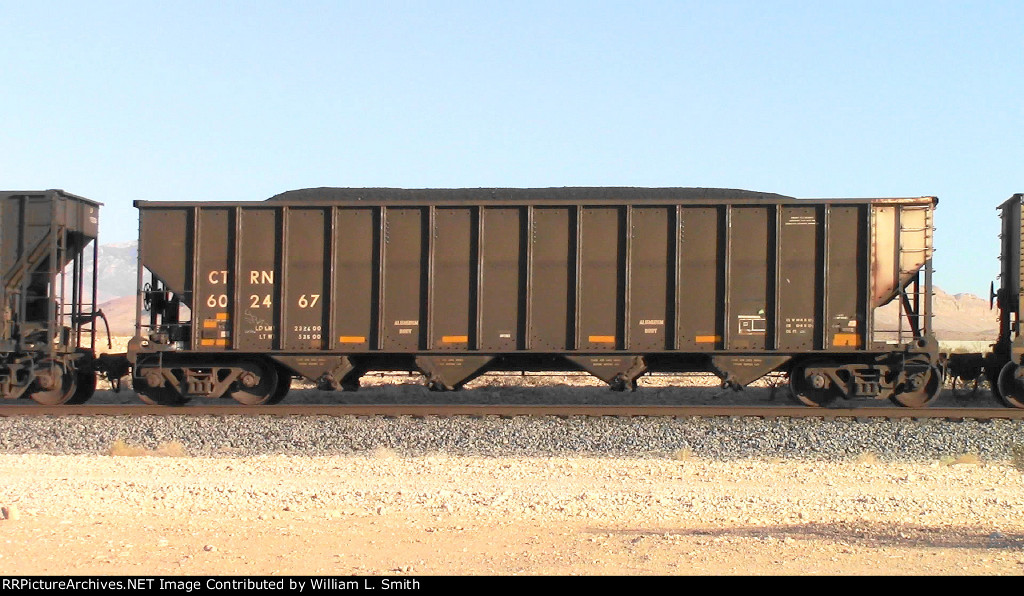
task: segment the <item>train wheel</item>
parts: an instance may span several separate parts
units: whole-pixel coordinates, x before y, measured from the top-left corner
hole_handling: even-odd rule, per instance
[[[1011,407],[1020,408],[1024,408],[1024,369],[1019,365],[1013,362],[1009,362],[1003,366],[998,376],[998,381],[992,385],[998,387],[998,394],[1004,403]]]
[[[97,380],[96,374],[80,370],[77,374],[77,387],[72,397],[65,403],[72,404],[82,404],[89,400],[95,392]]]
[[[930,366],[925,370],[911,375],[908,382],[909,390],[893,395],[890,399],[902,407],[917,408],[926,407],[938,397],[942,386],[942,373],[936,366]]]
[[[232,386],[227,393],[235,400],[245,405],[261,405],[275,403],[274,399],[278,392],[279,384],[276,367],[267,363],[253,360],[242,361],[239,366],[244,370],[239,378]]]
[[[284,399],[291,388],[292,378],[290,373],[282,369],[278,369],[278,379],[277,388],[273,396],[267,403],[270,404],[274,404],[278,403]]]
[[[150,405],[179,406],[188,402],[189,400],[178,393],[174,388],[167,385],[155,388],[140,380],[137,380],[133,382],[133,388],[136,392],[140,400]]]
[[[822,407],[828,405],[843,395],[842,389],[836,386],[832,381],[821,369],[817,364],[807,366],[797,366],[790,372],[790,392],[795,399],[806,406],[815,407]]]
[[[985,366],[984,373],[985,377],[988,381],[990,389],[997,399],[1002,400],[1002,396],[998,386],[999,385],[998,380],[1001,369],[995,366]]]
[[[77,375],[73,372],[68,370],[57,361],[43,364],[43,370],[37,373],[37,378],[34,384],[35,390],[30,393],[29,397],[38,403],[44,405],[59,405],[68,403],[74,397],[77,387]]]

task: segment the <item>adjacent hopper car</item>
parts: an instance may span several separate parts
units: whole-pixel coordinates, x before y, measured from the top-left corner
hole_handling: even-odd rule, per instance
[[[95,365],[96,319],[96,269],[99,203],[58,190],[36,192],[0,192],[0,354],[0,396],[7,399],[29,397],[42,404],[82,403],[91,397],[96,385]],[[85,272],[88,265],[92,273],[87,281]]]
[[[991,354],[944,359],[932,334],[932,265],[935,197],[807,200],[742,190],[685,188],[412,189],[318,188],[287,192],[262,202],[137,202],[140,232],[136,332],[123,358],[97,357],[96,261],[97,203],[60,191],[0,193],[0,302],[0,396],[29,397],[43,403],[79,403],[91,396],[98,373],[115,379],[130,370],[133,388],[145,402],[172,405],[193,399],[230,397],[244,404],[271,404],[285,397],[293,378],[305,378],[325,388],[354,391],[367,371],[421,371],[433,390],[455,390],[482,373],[498,370],[587,371],[617,390],[631,389],[648,372],[714,372],[728,386],[740,388],[770,373],[787,373],[794,398],[809,406],[888,399],[907,407],[924,407],[938,395],[947,365],[963,378],[987,372],[1007,405],[1024,407],[1024,340],[1020,339],[1022,197],[1017,195],[1003,205],[1003,288],[998,292],[1002,330]],[[895,300],[900,309],[897,325],[881,328],[876,309]]]
[[[1024,408],[1024,339],[1021,335],[1021,306],[1024,301],[1024,243],[1024,218],[1022,214],[1024,194],[1016,194],[999,206],[1001,221],[1000,245],[1000,288],[997,292],[993,286],[990,300],[998,304],[999,318],[999,332],[991,351],[986,354],[952,354],[948,362],[949,374],[955,377],[975,381],[983,374],[988,379],[994,394],[1010,407]]]

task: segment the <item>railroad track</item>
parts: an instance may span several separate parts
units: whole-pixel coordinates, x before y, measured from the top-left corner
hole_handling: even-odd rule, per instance
[[[488,416],[511,417],[523,416],[540,417],[675,417],[682,418],[705,417],[899,419],[991,420],[1000,419],[1016,420],[1024,419],[1024,410],[1011,408],[944,407],[915,409],[882,407],[834,408],[812,408],[796,406],[766,406],[648,405],[626,406],[562,405],[341,404],[319,404],[251,406],[227,403],[219,405],[189,404],[178,407],[115,404],[48,407],[36,404],[0,404],[0,417],[50,416],[55,417],[99,416],[312,416],[455,417],[459,416],[480,417]]]

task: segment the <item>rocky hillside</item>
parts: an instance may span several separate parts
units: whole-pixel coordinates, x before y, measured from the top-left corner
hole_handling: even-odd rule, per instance
[[[936,287],[933,301],[934,315],[934,330],[938,339],[945,341],[994,341],[998,330],[998,311],[989,308],[989,300],[967,293],[951,295]],[[881,308],[876,315],[876,329],[896,329],[898,312],[898,305],[895,301]],[[905,321],[904,328],[908,328]]]
[[[128,295],[103,302],[98,306],[104,313],[110,326],[110,331],[113,336],[129,336],[134,335],[135,323],[135,319],[136,299],[134,295]],[[103,329],[101,322],[99,329]]]
[[[134,296],[137,282],[137,264],[138,246],[137,242],[122,243],[103,245],[99,247],[98,260],[99,264],[98,287],[99,302],[104,302],[125,296]],[[85,268],[86,279],[91,277],[92,263],[87,261]]]

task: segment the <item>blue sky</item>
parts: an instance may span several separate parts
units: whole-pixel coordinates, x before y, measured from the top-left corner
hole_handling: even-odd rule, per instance
[[[130,241],[138,234],[133,200],[261,200],[284,190],[317,186],[463,187],[495,186],[693,186],[746,188],[804,198],[938,195],[936,283],[946,291],[985,294],[998,271],[998,204],[1024,187],[1024,2],[645,1],[297,2],[57,2],[0,2],[0,119],[0,189],[62,188],[104,203],[102,242]]]

